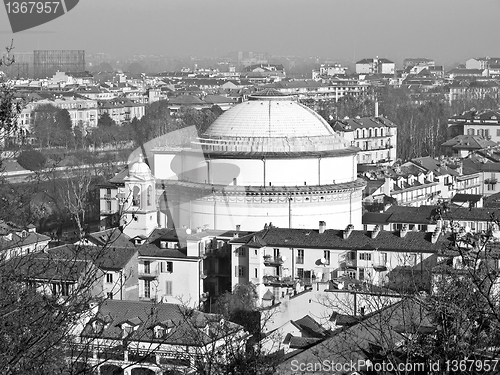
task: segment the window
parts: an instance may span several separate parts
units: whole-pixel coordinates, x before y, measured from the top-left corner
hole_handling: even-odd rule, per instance
[[[106,201],[106,211],[109,212],[113,209],[112,208],[111,201]]]
[[[156,326],[154,330],[155,338],[163,338],[165,334],[165,331],[164,327],[158,326]]]
[[[296,263],[299,264],[303,264],[304,262],[304,251],[303,249],[299,249],[297,252],[297,258]]]
[[[371,254],[369,253],[360,253],[359,255],[359,259],[362,260],[371,261]]]
[[[113,283],[113,274],[111,273],[106,273],[106,283]]]
[[[111,292],[107,292],[107,298],[109,299],[113,299],[113,293]]]
[[[235,269],[235,273],[237,276],[238,277],[245,277],[245,267],[243,266],[236,266]]]
[[[301,279],[304,277],[304,269],[302,268],[297,268],[297,277]]]
[[[245,249],[244,247],[239,247],[236,252],[236,256],[239,257],[244,257],[246,256]]]
[[[325,250],[324,253],[324,257],[326,261],[325,260],[325,265],[329,265],[330,263],[330,252],[329,250]]]
[[[69,296],[70,287],[69,283],[63,283],[59,286],[61,286],[61,295],[65,297]]]
[[[364,280],[365,278],[365,272],[364,268],[359,268],[359,280]]]
[[[135,186],[134,185],[133,192],[133,196],[132,205],[135,206],[140,206],[140,191],[139,187]]]
[[[167,272],[166,267],[166,266],[165,262],[161,261],[159,263],[160,273],[165,273]]]
[[[152,188],[151,186],[148,186],[147,191],[147,205],[150,206],[151,206],[151,202]]]
[[[151,287],[150,280],[144,280],[144,297],[146,298],[150,298],[151,294],[151,290],[150,292]]]
[[[172,281],[166,281],[165,288],[165,295],[170,296],[172,296]]]
[[[167,261],[166,264],[166,271],[170,273],[174,272],[173,271],[173,262],[171,261]]]
[[[275,259],[279,259],[280,255],[280,251],[279,248],[274,248],[273,251],[274,257]]]
[[[280,295],[280,288],[278,287],[273,287],[273,294],[275,298],[275,299],[279,299]]]
[[[254,270],[254,277],[257,278],[258,278],[258,270],[256,267]]]
[[[148,261],[144,261],[144,272],[145,274],[149,274],[150,272],[150,263],[152,262]]]

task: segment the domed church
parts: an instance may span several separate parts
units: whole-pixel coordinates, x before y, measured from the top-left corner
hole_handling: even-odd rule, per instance
[[[296,101],[292,96],[286,96],[274,90],[264,90],[250,96],[248,101],[237,105],[223,113],[205,132],[187,146],[182,148],[158,147],[154,149],[154,175],[158,184],[162,186],[167,207],[160,208],[159,223],[160,227],[227,229],[239,228],[246,231],[261,230],[266,224],[286,228],[316,228],[319,221],[325,221],[330,228],[344,228],[349,224],[361,229],[361,199],[365,182],[357,177],[356,155],[359,150],[333,131],[329,124],[317,113]]]

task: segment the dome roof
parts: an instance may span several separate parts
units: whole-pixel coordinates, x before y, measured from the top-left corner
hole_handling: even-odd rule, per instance
[[[147,177],[151,176],[151,171],[149,167],[144,161],[142,154],[139,157],[138,161],[132,164],[129,168],[129,176],[138,176]]]
[[[322,151],[346,148],[350,146],[348,141],[336,134],[331,127],[319,114],[299,103],[291,96],[286,96],[274,90],[267,89],[250,96],[248,101],[235,106],[224,113],[218,118],[214,122],[200,138],[201,143],[204,148],[211,150],[231,151],[272,152],[308,151]]]

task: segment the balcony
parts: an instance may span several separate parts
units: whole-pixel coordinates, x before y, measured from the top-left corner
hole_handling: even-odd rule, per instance
[[[266,275],[263,277],[263,281],[264,285],[269,286],[286,286],[293,287],[295,282],[293,278],[289,277],[282,277],[270,275]]]
[[[339,257],[339,264],[341,269],[354,268],[358,267],[357,266],[356,252],[348,252],[341,254]]]
[[[374,261],[372,264],[373,269],[377,272],[382,272],[387,271],[387,265],[385,261]]]
[[[143,279],[154,279],[158,277],[158,271],[156,268],[152,268],[150,269],[140,269],[138,273],[138,278]]]
[[[278,266],[283,264],[283,260],[281,256],[275,257],[274,257],[270,255],[264,255],[264,265],[274,266]]]
[[[107,210],[100,210],[100,215],[113,215],[118,213],[118,210],[109,210],[105,209]]]

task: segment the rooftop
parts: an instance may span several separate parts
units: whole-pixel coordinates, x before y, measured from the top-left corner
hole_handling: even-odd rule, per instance
[[[204,149],[225,151],[264,152],[288,152],[319,151],[343,149],[350,147],[348,142],[333,131],[328,123],[317,113],[296,101],[291,96],[285,96],[272,88],[252,94],[249,101],[236,105],[222,114],[207,130],[200,138]]]

